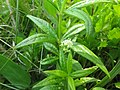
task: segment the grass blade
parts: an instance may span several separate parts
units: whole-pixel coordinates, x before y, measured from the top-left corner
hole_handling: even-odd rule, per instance
[[[109,72],[110,76],[110,78],[107,76],[106,76],[95,86],[99,86],[103,87],[109,82],[118,74],[120,73],[120,58],[119,60],[112,70]]]

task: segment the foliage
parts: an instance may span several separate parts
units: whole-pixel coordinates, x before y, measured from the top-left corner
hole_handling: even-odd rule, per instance
[[[101,90],[119,88],[119,80],[118,80],[120,72],[120,47],[120,15],[119,11],[120,5],[119,6],[120,0],[58,0],[6,0],[1,0],[0,3],[0,43],[1,41],[0,48],[0,89],[5,90],[16,89],[48,90],[86,90],[84,89],[93,90]]]

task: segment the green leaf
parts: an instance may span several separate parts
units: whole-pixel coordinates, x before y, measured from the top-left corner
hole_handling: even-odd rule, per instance
[[[29,87],[30,83],[30,75],[18,65],[11,60],[7,58],[4,56],[0,55],[0,74],[4,76],[2,77],[5,77],[11,84],[20,89],[24,89],[28,87]]]
[[[45,43],[42,44],[44,45],[46,49],[55,54],[58,55],[58,51],[57,47],[50,43],[45,42]]]
[[[44,8],[42,9],[44,9],[44,13],[48,18],[49,20],[50,18],[51,22],[54,22],[52,23],[57,24],[58,23],[57,18],[57,11],[58,13],[57,6],[50,0],[44,0],[43,3]]]
[[[83,70],[83,69],[80,63],[76,60],[72,60],[73,62],[71,63],[73,63],[72,67],[72,71]]]
[[[83,11],[78,9],[72,8],[70,9],[68,9],[64,12],[70,15],[74,16],[85,21],[86,33],[87,36],[93,36],[94,32],[94,31],[91,19],[90,19],[89,15],[88,15]]]
[[[103,71],[110,77],[110,76],[106,68],[100,59],[100,58],[97,57],[93,52],[83,45],[82,45],[78,43],[74,43],[73,46],[70,47],[74,50],[72,51],[74,51],[81,55],[95,64]]]
[[[81,70],[78,70],[74,72],[73,72],[69,75],[74,78],[79,78],[87,76],[92,73],[97,69],[97,66],[95,66]]]
[[[77,90],[75,88],[74,81],[72,77],[68,77],[68,85],[70,86],[71,90]]]
[[[104,88],[100,87],[96,87],[91,90],[106,90]]]
[[[40,89],[37,90],[60,90],[58,88],[60,87],[56,85],[49,85],[44,87]]]
[[[62,79],[54,76],[50,76],[46,78],[39,82],[35,85],[34,84],[33,89],[37,90],[36,89],[36,88],[40,88],[45,86],[58,84],[61,83],[59,82],[63,80]]]
[[[59,62],[61,70],[66,71],[66,62],[65,57],[63,51],[62,47],[61,49],[60,47],[59,54]]]
[[[77,79],[75,81],[75,86],[79,86],[87,83],[99,81],[99,80],[94,78],[88,77],[85,77],[81,78],[79,79],[81,80]]]
[[[43,1],[44,3],[44,7],[47,12],[52,16],[55,18],[57,18],[57,13],[58,11],[54,3],[50,0],[45,0]]]
[[[60,77],[67,77],[68,76],[67,73],[61,70],[48,70],[50,71],[45,71],[43,72],[49,75],[54,75]]]
[[[101,41],[99,46],[98,47],[98,48],[107,47],[108,43],[107,45],[107,41]]]
[[[45,34],[37,34],[30,36],[19,43],[13,48],[18,48],[29,45],[36,43],[42,43],[46,41],[50,41],[49,40],[46,36]]]
[[[120,82],[116,82],[118,83],[115,83],[116,88],[119,88],[120,90]]]
[[[72,70],[72,56],[71,52],[69,52],[67,62],[67,70],[68,74],[70,74]]]
[[[54,56],[55,57],[50,57],[46,58],[41,61],[41,65],[45,65],[52,64],[58,60],[58,57]]]
[[[74,4],[70,7],[68,8],[80,8],[88,6],[94,4],[107,2],[112,2],[109,0],[88,0],[86,1],[81,1]]]
[[[110,78],[107,76],[105,76],[99,83],[98,82],[96,86],[104,87],[107,83],[111,81],[116,75],[120,73],[120,58],[119,60],[112,70],[109,72],[110,76]]]
[[[80,32],[85,29],[85,28],[84,24],[78,24],[73,26],[69,29],[68,30],[63,36],[62,39],[66,39]]]
[[[110,40],[115,39],[120,39],[120,28],[114,28],[114,29],[109,31],[108,36],[108,37]]]
[[[120,17],[120,5],[113,5],[113,8],[118,16]]]
[[[34,23],[46,33],[50,36],[55,37],[53,38],[57,39],[57,35],[50,25],[49,23],[42,19],[35,17],[31,15],[27,15],[27,17],[33,21]]]

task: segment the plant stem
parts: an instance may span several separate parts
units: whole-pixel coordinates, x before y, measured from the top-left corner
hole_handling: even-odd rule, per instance
[[[61,36],[61,29],[62,21],[62,17],[65,6],[65,5],[67,1],[68,0],[64,0],[62,4],[62,6],[59,13],[59,17],[58,28],[58,34],[59,42],[60,44]]]
[[[62,15],[63,14],[59,13],[59,17],[58,28],[58,34],[59,42],[60,44],[61,34],[61,27]]]

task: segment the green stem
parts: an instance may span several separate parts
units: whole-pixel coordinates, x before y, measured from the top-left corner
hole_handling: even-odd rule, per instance
[[[67,1],[68,0],[64,0],[62,4],[62,6],[59,13],[59,18],[58,29],[58,33],[59,43],[61,39],[61,30],[62,18],[63,13],[65,6],[65,5]]]
[[[58,27],[58,36],[60,42],[61,34],[61,26],[62,16],[60,12],[59,16],[59,20]]]

